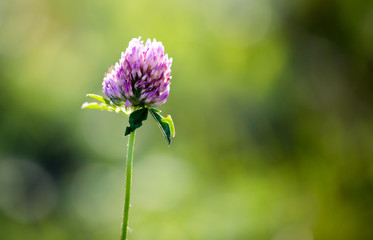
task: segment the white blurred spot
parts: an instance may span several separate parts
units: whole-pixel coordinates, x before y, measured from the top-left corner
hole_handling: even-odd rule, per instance
[[[15,220],[23,222],[33,222],[41,219],[48,215],[56,205],[57,199],[57,192],[55,184],[53,180],[47,172],[35,163],[29,161],[14,159],[10,159],[8,160],[0,161],[0,210],[3,211],[6,215]]]

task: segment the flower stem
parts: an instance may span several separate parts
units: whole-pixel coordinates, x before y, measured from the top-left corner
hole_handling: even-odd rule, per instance
[[[132,173],[133,159],[134,145],[135,135],[135,131],[134,131],[130,133],[130,135],[128,141],[127,155],[126,162],[126,177],[125,175],[126,181],[125,193],[124,210],[121,240],[126,240],[127,238],[128,222],[129,213],[130,201],[130,196],[132,181]]]

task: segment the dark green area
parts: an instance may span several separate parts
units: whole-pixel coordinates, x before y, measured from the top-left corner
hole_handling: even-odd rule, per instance
[[[148,115],[148,108],[142,108],[131,113],[129,117],[129,122],[130,126],[125,128],[127,129],[125,131],[125,136],[129,135],[130,133],[134,131],[138,128],[142,126],[143,124],[142,122],[146,120]]]
[[[161,115],[159,110],[152,108],[149,109],[149,110],[156,122],[165,138],[167,142],[168,146],[170,146],[172,138],[175,137],[175,128],[172,120],[170,116],[169,116],[166,118],[165,118]]]

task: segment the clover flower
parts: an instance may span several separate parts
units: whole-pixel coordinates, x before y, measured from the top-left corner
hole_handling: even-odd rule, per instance
[[[85,102],[82,106],[83,109],[95,109],[119,113],[128,116],[129,125],[125,131],[125,136],[129,135],[127,148],[126,167],[126,172],[125,176],[126,182],[124,207],[121,240],[127,240],[128,225],[130,204],[130,197],[132,177],[133,158],[135,135],[136,130],[143,125],[143,121],[147,120],[148,112],[153,117],[170,147],[172,139],[175,137],[175,128],[171,116],[163,117],[160,110],[153,107],[166,103],[169,94],[170,86],[172,58],[168,58],[164,53],[164,48],[161,42],[148,40],[144,46],[143,42],[140,37],[131,40],[128,47],[124,53],[122,52],[121,59],[106,73],[102,84],[104,93],[108,96],[109,100],[99,95],[93,94],[86,94],[99,102]]]
[[[140,37],[131,40],[125,52],[122,52],[121,59],[106,73],[102,84],[104,93],[109,97],[111,101],[117,105],[125,105],[126,107],[137,106],[146,106],[148,107],[161,105],[166,102],[169,94],[170,86],[172,58],[168,58],[164,53],[164,48],[161,42],[157,42],[154,38],[152,42],[149,38],[144,45]]]

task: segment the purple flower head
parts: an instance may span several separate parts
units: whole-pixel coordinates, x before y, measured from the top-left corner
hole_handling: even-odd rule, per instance
[[[169,94],[170,86],[172,58],[168,58],[167,53],[165,56],[163,44],[154,40],[147,39],[145,46],[139,37],[131,40],[125,52],[122,52],[121,58],[118,63],[111,67],[103,79],[103,91],[110,99],[114,103],[118,105],[125,105],[126,107],[137,106],[157,106],[166,102]]]

